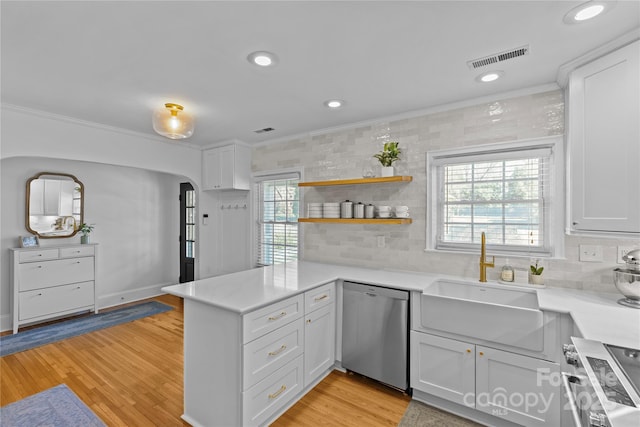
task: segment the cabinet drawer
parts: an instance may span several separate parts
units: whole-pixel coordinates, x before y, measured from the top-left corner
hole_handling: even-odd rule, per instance
[[[58,258],[58,249],[43,249],[41,250],[25,251],[19,253],[19,263],[29,262],[49,260]]]
[[[77,246],[65,248],[60,248],[60,258],[68,258],[77,257],[94,256],[94,246],[88,245],[83,245],[81,246]]]
[[[243,389],[246,390],[275,371],[302,354],[304,346],[303,341],[303,332],[304,328],[303,317],[284,326],[245,345],[243,349],[244,356],[243,360],[244,366],[243,385]]]
[[[249,390],[243,393],[243,425],[255,426],[263,424],[302,390],[303,370],[303,359],[301,355],[297,359],[281,368]]]
[[[247,314],[243,316],[243,343],[245,344],[251,341],[301,317],[303,313],[303,306],[304,296],[301,294],[276,303]]]
[[[310,313],[310,312],[320,308],[334,303],[335,299],[335,284],[333,282],[305,292],[305,313]]]
[[[77,258],[58,260],[27,263],[19,265],[19,291],[25,291],[53,286],[89,281],[94,280],[94,257],[85,257],[83,258]]]
[[[94,306],[94,281],[79,283],[23,292],[19,292],[19,320],[25,320],[86,307]]]

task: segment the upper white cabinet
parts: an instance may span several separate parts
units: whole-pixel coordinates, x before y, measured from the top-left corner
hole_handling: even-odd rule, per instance
[[[236,144],[226,145],[228,146],[217,147],[203,151],[203,190],[250,190],[251,161],[251,152],[250,148]]]
[[[640,120],[640,40],[585,65],[572,72],[569,83],[568,104],[568,126],[569,207],[568,226],[571,231],[586,231],[624,233],[640,233]]]

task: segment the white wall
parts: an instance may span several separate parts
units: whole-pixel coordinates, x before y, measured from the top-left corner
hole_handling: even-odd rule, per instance
[[[101,257],[99,275],[101,288],[98,292],[101,306],[113,304],[122,300],[141,298],[156,293],[163,284],[178,282],[177,228],[173,230],[173,224],[178,225],[177,182],[191,182],[197,190],[199,218],[196,267],[196,278],[220,274],[220,238],[221,216],[216,192],[200,192],[201,170],[201,151],[182,142],[122,130],[41,112],[3,105],[0,141],[1,209],[0,330],[10,328],[9,294],[8,248],[17,246],[17,236],[27,233],[24,224],[24,195],[26,180],[37,172],[58,171],[75,174],[87,187],[86,221],[98,224],[92,238],[100,243]],[[79,236],[74,239],[43,240],[43,245],[52,242],[79,241]],[[202,213],[209,213],[209,226],[202,225]],[[111,253],[117,247],[118,254]]]
[[[372,155],[382,150],[381,140],[399,141],[402,153],[396,174],[413,175],[413,182],[405,184],[388,184],[375,186],[313,187],[302,190],[304,202],[352,200],[384,205],[409,205],[413,223],[409,225],[367,225],[303,223],[303,257],[307,260],[372,267],[451,274],[478,279],[478,255],[453,254],[438,252],[425,252],[426,186],[425,153],[430,150],[551,136],[564,134],[564,102],[562,90],[547,90],[543,92],[479,102],[470,106],[446,108],[416,117],[313,135],[279,143],[257,147],[252,154],[254,172],[281,168],[304,167],[306,181],[361,177],[363,166],[372,164]],[[612,271],[616,266],[616,245],[639,246],[640,242],[630,239],[604,239],[564,236],[566,259],[544,260],[545,278],[548,285],[615,292]],[[579,244],[594,244],[603,246],[604,262],[586,263],[578,260]],[[496,268],[488,269],[488,277],[495,280],[505,259],[496,257]],[[513,257],[509,260],[516,268],[527,269],[530,259]],[[386,243],[381,249],[377,245],[377,236],[384,236]],[[373,169],[379,175],[379,163]]]
[[[85,186],[84,212],[85,222],[97,225],[91,235],[91,242],[99,244],[97,297],[99,308],[158,294],[161,285],[177,283],[179,274],[179,248],[178,244],[179,226],[179,183],[185,179],[178,176],[132,168],[75,161],[26,157],[2,159],[1,175],[2,179],[2,235],[1,239],[2,263],[0,293],[0,316],[6,323],[11,315],[10,298],[12,290],[9,277],[8,248],[17,247],[19,236],[27,234],[25,227],[25,202],[26,180],[41,171],[70,173],[78,178]],[[41,246],[80,242],[79,234],[71,238],[41,239]]]

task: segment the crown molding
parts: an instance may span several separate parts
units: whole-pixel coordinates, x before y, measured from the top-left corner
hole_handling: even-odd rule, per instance
[[[431,114],[439,113],[472,106],[488,102],[493,102],[499,100],[547,92],[560,89],[557,83],[556,82],[510,91],[502,92],[494,94],[435,106],[424,109],[410,111],[394,115],[372,119],[331,127],[325,128],[264,141],[254,144],[253,147],[257,147],[313,137],[342,131],[346,131],[362,127],[401,120],[410,119]]]
[[[170,140],[166,138],[126,129],[89,121],[36,109],[5,103],[0,103],[0,109],[6,110],[60,122],[116,133],[132,137],[144,139],[167,144],[174,146],[179,142],[179,146],[200,151],[201,147],[197,145],[179,140]]]
[[[565,88],[568,82],[570,74],[575,69],[616,50],[634,42],[640,39],[640,27],[627,33],[584,54],[560,66],[558,70],[556,81],[561,88]]]

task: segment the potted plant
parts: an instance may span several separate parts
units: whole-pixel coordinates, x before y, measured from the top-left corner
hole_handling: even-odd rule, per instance
[[[91,233],[95,226],[94,224],[88,225],[90,224],[83,223],[78,227],[78,231],[82,234],[81,237],[81,244],[88,244],[89,242],[89,234]]]
[[[398,147],[399,142],[386,142],[381,152],[374,155],[375,158],[378,159],[382,166],[381,171],[381,176],[386,177],[394,175],[393,163],[398,160],[401,153],[401,151]]]
[[[544,271],[544,267],[542,266],[538,266],[538,260],[536,260],[535,265],[530,265],[529,278],[529,283],[539,285],[543,285],[544,281],[542,277],[542,272]]]

